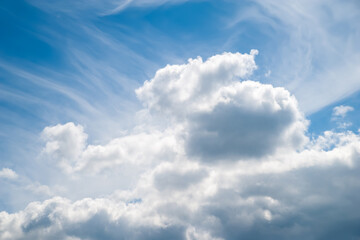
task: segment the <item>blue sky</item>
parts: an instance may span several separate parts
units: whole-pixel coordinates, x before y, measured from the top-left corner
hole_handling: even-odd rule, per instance
[[[79,228],[61,231],[52,229],[52,220],[42,229],[39,218],[32,223],[17,219],[22,232],[11,232],[0,220],[0,239],[36,239],[48,227],[52,235],[43,236],[76,239],[119,238],[118,228],[125,229],[122,237],[158,239],[168,237],[192,239],[235,239],[240,236],[259,237],[266,233],[278,238],[309,238],[306,227],[318,224],[317,216],[310,219],[298,233],[293,229],[286,234],[280,223],[289,219],[301,225],[299,211],[309,211],[308,206],[296,207],[291,204],[297,198],[293,193],[276,191],[284,180],[299,186],[299,197],[324,200],[330,195],[312,195],[310,171],[319,171],[319,179],[332,176],[336,179],[347,176],[353,184],[360,180],[354,173],[358,168],[358,158],[330,160],[346,158],[350,146],[355,149],[352,156],[357,156],[360,100],[360,5],[358,1],[282,1],[269,0],[265,1],[153,0],[87,1],[3,0],[0,4],[0,184],[0,210],[14,218],[16,213],[22,212],[35,201],[39,201],[45,209],[49,201],[65,209],[85,199],[101,209],[101,198],[111,202],[116,211],[123,212],[112,203],[119,200],[139,205],[140,218],[156,219],[164,212],[165,224],[134,226],[125,213],[114,223],[105,216],[90,214],[86,224],[77,223]],[[219,223],[214,230],[201,220],[192,219],[187,226],[169,205],[177,203],[169,200],[162,208],[148,205],[146,199],[159,199],[152,189],[166,189],[161,198],[165,199],[170,190],[185,191],[198,184],[207,189],[213,183],[231,177],[238,179],[254,178],[248,186],[226,180],[211,197],[202,196],[192,201],[208,201],[210,205],[198,207],[203,218],[215,217]],[[114,228],[107,236],[100,227],[93,237],[82,234],[93,221],[107,222]],[[343,197],[312,203],[315,210],[341,206]],[[264,210],[269,197],[295,212]],[[240,207],[219,198],[221,194],[233,196],[241,188]],[[313,239],[322,239],[335,221],[329,220]],[[266,181],[267,174],[274,174],[273,185],[259,189],[255,183]],[[271,228],[256,220],[260,210],[264,211],[265,221],[274,222]],[[273,172],[257,176],[267,164],[279,166]],[[231,216],[231,208],[251,217],[246,220]],[[358,184],[349,189],[353,202],[357,199]],[[328,191],[346,191],[320,181]],[[346,207],[343,220],[360,219],[359,215],[350,216]],[[250,198],[260,202],[257,209],[246,205]],[[282,162],[284,158],[295,159],[296,166]],[[40,224],[35,230],[23,231],[36,223]],[[244,177],[241,169],[255,173]],[[232,224],[247,225],[237,231]],[[147,209],[153,209],[158,215],[148,215]],[[315,163],[301,163],[306,157]],[[255,235],[256,228],[264,230],[260,235]],[[140,235],[130,235],[135,228]],[[221,171],[227,172],[225,177],[217,174]],[[154,186],[147,186],[145,181],[153,182]],[[291,176],[291,171],[296,171],[297,177]],[[325,171],[322,165],[331,166]],[[131,195],[134,199],[122,200]],[[319,219],[327,214],[320,212]],[[344,170],[342,163],[350,167]]]

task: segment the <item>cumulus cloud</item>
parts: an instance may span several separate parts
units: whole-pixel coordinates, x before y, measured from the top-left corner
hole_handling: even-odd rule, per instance
[[[176,144],[174,136],[170,133],[172,131],[144,133],[136,133],[117,138],[104,145],[92,145],[87,143],[87,135],[81,125],[76,125],[73,123],[68,123],[63,125],[58,125],[51,127],[46,127],[43,131],[42,135],[46,143],[43,153],[47,157],[56,161],[61,169],[67,173],[72,173],[80,171],[98,172],[105,168],[110,168],[116,165],[127,164],[142,165],[150,165],[154,162],[165,161],[174,158],[175,153],[181,154],[181,149]]]
[[[184,169],[177,163],[161,164],[142,178],[132,191],[119,191],[104,198],[90,198],[74,201],[57,197],[41,202],[34,202],[22,211],[12,214],[0,212],[0,235],[1,239],[124,239],[237,239],[241,238],[282,239],[294,238],[298,239],[317,238],[337,238],[341,236],[347,239],[358,236],[358,226],[356,222],[360,218],[356,210],[360,198],[357,174],[359,170],[360,148],[360,136],[350,132],[340,134],[328,132],[311,143],[311,150],[306,150],[285,160],[272,157],[273,167],[254,172],[255,166],[232,165],[231,167],[208,167],[192,162],[184,162]],[[340,236],[339,229],[345,229]]]
[[[165,115],[184,127],[187,154],[198,156],[204,161],[235,159],[246,157],[258,157],[272,153],[280,147],[289,147],[300,148],[307,140],[304,134],[307,124],[297,105],[297,101],[287,90],[251,81],[238,81],[249,76],[257,67],[254,60],[257,50],[252,50],[250,54],[228,53],[214,56],[205,61],[200,58],[194,60],[190,59],[187,64],[167,66],[156,73],[154,78],[144,83],[144,86],[136,90],[137,95],[152,112]]]
[[[346,113],[350,112],[354,110],[354,108],[350,106],[339,105],[341,106],[337,106],[333,108],[333,116],[335,117],[339,117],[343,118],[348,114]]]
[[[83,131],[83,127],[80,125],[76,125],[71,122],[63,125],[59,124],[51,127],[47,127],[43,130],[42,135],[45,141],[46,141],[46,145],[43,151],[46,154],[52,155],[57,161],[60,167],[66,171],[71,172],[71,168],[77,168],[79,164],[75,159],[78,159],[82,152],[85,147],[87,136]]]
[[[16,172],[15,173],[12,169],[6,168],[4,168],[0,170],[0,178],[10,179],[14,179],[18,178],[18,176]]]
[[[200,111],[189,118],[189,132],[187,138],[187,148],[190,154],[198,155],[204,160],[225,159],[229,158],[237,160],[248,157],[260,157],[271,153],[280,148],[301,148],[307,140],[304,134],[307,124],[297,107],[297,103],[294,97],[290,95],[287,91],[281,88],[275,88],[270,85],[265,85],[255,82],[248,81],[240,83],[236,83],[222,89],[220,93],[222,100],[210,111]]]
[[[212,57],[205,61],[199,58],[182,65],[167,66],[159,71],[136,92],[150,116],[167,123],[160,126],[149,125],[152,121],[102,145],[89,144],[82,126],[71,123],[44,128],[43,135],[46,142],[43,152],[44,160],[52,159],[67,173],[80,175],[89,171],[95,174],[105,168],[116,171],[115,166],[130,164],[142,169],[140,176],[134,187],[123,190],[119,189],[105,196],[72,200],[61,197],[55,197],[42,202],[32,202],[23,210],[12,213],[0,212],[0,239],[185,239],[189,240],[252,239],[350,239],[358,237],[360,216],[357,210],[360,199],[360,189],[358,173],[360,169],[360,134],[349,131],[339,132],[328,131],[316,138],[310,139],[306,136],[307,121],[299,109],[295,98],[285,89],[245,79],[256,69],[254,58],[257,52],[253,50],[250,54],[226,53]]]
[[[183,190],[189,188],[190,186],[194,186],[208,176],[208,173],[206,169],[202,168],[197,165],[191,164],[183,160],[183,161],[176,163],[169,163],[161,164],[157,167],[155,169],[151,177],[153,181],[153,185],[160,191],[175,190]]]
[[[354,108],[350,106],[347,106],[341,105],[333,108],[332,116],[331,120],[337,123],[337,127],[341,129],[345,129],[350,126],[352,125],[352,123],[347,121],[345,121],[346,116],[349,112],[354,111]]]
[[[105,145],[87,145],[86,141],[87,137],[81,126],[70,123],[45,128],[43,132],[44,137],[47,142],[44,152],[56,159],[62,169],[69,173],[84,170],[98,171],[104,168],[110,168],[115,165],[126,164],[151,164],[157,161],[175,158],[182,153],[190,157],[207,162],[232,161],[260,158],[284,149],[301,149],[308,140],[305,134],[307,127],[307,122],[298,108],[296,99],[287,90],[248,80],[240,81],[246,77],[250,76],[256,68],[254,58],[258,50],[252,50],[250,54],[228,53],[214,56],[204,61],[200,57],[196,59],[190,59],[187,64],[179,65],[169,65],[162,69],[158,70],[153,79],[144,83],[142,87],[136,90],[137,95],[149,112],[154,115],[169,120],[164,130],[159,130],[148,133],[139,133],[129,134],[113,140]]]
[[[136,90],[137,97],[144,103],[144,105],[152,111],[173,115],[180,117],[201,110],[207,110],[213,108],[219,100],[216,94],[220,88],[232,83],[239,78],[244,78],[250,75],[257,67],[255,63],[254,57],[258,54],[258,50],[252,50],[250,54],[230,53],[225,53],[211,57],[204,62],[201,57],[194,59],[189,59],[187,64],[179,65],[169,65],[157,71],[153,79],[145,82],[143,86]]]

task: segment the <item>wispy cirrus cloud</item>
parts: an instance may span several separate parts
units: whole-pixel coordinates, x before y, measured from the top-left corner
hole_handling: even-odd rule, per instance
[[[276,85],[285,86],[295,94],[303,110],[308,113],[312,113],[332,103],[349,96],[359,90],[359,80],[360,74],[358,66],[360,62],[360,49],[358,45],[360,28],[357,23],[360,18],[360,9],[357,1],[307,1],[303,2],[297,1],[253,1],[253,5],[241,7],[236,17],[228,21],[231,29],[251,23],[261,25],[259,30],[268,41],[276,43],[273,49],[264,48],[266,52],[265,67],[271,70],[270,82]]]
[[[174,4],[187,1],[189,0],[176,0],[172,1],[166,0],[117,0],[119,1],[112,0],[100,1],[96,0],[88,1],[79,1],[75,2],[71,1],[66,1],[55,3],[50,3],[46,1],[40,0],[28,0],[29,3],[48,11],[68,14],[76,18],[77,13],[105,16],[108,15],[116,14],[127,8],[132,7],[144,7],[159,6],[165,4]]]

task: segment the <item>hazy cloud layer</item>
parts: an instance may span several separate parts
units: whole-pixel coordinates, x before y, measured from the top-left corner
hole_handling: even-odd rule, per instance
[[[360,187],[358,173],[360,169],[360,135],[349,131],[339,132],[328,131],[313,140],[306,136],[308,122],[298,107],[296,99],[285,89],[246,80],[256,68],[254,57],[258,51],[254,50],[249,54],[229,53],[214,56],[205,61],[200,58],[194,59],[183,65],[167,65],[135,92],[144,104],[148,120],[123,135],[104,144],[89,144],[83,126],[71,123],[45,127],[42,134],[45,144],[40,161],[53,161],[64,172],[64,176],[84,176],[88,174],[101,174],[102,170],[117,171],[116,166],[131,166],[140,170],[140,176],[135,186],[126,190],[120,189],[102,197],[71,200],[61,197],[55,197],[42,202],[32,202],[24,210],[12,213],[0,212],[0,239],[185,239],[189,240],[232,239],[354,239],[360,235],[360,214],[357,210],[360,199]],[[165,124],[151,124],[157,122]]]

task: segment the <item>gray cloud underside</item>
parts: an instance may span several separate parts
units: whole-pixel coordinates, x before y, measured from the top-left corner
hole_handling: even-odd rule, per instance
[[[0,233],[1,239],[67,239],[107,239],[241,239],[355,239],[360,233],[358,204],[360,200],[358,175],[359,167],[359,153],[351,160],[355,163],[352,167],[336,164],[326,167],[318,166],[290,171],[277,174],[260,174],[249,176],[232,176],[234,183],[230,186],[218,186],[216,192],[208,196],[190,196],[206,194],[200,192],[207,190],[198,183],[204,178],[204,173],[187,173],[181,176],[197,186],[190,190],[190,186],[177,181],[165,180],[164,174],[155,176],[155,186],[157,190],[140,200],[135,201],[125,200],[120,195],[102,199],[85,199],[74,202],[61,198],[54,198],[41,203],[32,203],[23,211],[13,214],[1,212]],[[172,172],[168,172],[171,180],[182,175]],[[167,193],[170,187],[175,192]],[[161,181],[166,181],[165,186]]]

